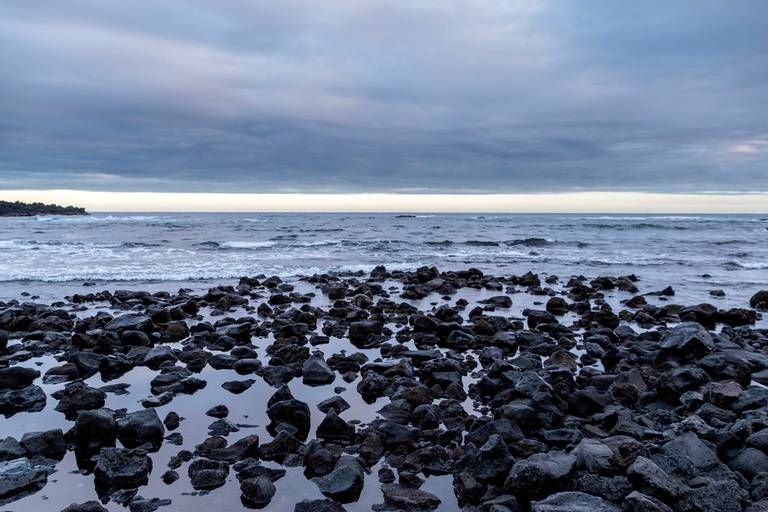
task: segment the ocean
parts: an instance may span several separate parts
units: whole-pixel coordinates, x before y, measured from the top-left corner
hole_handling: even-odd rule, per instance
[[[508,275],[531,271],[545,275],[638,275],[643,292],[672,285],[684,298],[701,301],[713,288],[736,293],[742,298],[768,282],[768,217],[757,215],[613,215],[347,214],[99,213],[81,217],[44,216],[0,219],[0,298],[11,298],[21,290],[47,296],[80,290],[84,282],[95,282],[97,286],[153,287],[163,283],[202,285],[212,282],[227,282],[246,275],[300,276],[329,271],[367,271],[380,263],[391,269],[411,269],[432,264],[443,270],[476,267],[486,272]]]

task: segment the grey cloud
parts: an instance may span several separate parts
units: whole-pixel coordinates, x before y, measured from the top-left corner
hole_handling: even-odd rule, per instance
[[[0,163],[0,188],[77,188],[107,190],[497,192],[591,190],[639,190],[683,192],[768,190],[768,115],[762,105],[768,103],[768,28],[768,5],[760,1],[645,2],[596,4],[583,1],[376,2],[372,0],[228,2],[183,1],[43,0],[34,3],[6,0],[0,4]]]

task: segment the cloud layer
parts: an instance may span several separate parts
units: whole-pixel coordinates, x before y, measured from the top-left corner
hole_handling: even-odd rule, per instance
[[[97,190],[256,192],[521,192],[603,190],[683,192],[768,191],[768,3],[760,0],[608,2],[525,0],[276,0],[211,2],[204,0],[39,0],[4,0],[0,7],[0,188],[75,188]]]

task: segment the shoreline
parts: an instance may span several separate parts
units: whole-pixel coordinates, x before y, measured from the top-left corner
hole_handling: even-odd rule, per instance
[[[381,510],[417,506],[424,510],[484,510],[492,505],[562,511],[577,503],[607,512],[658,501],[680,511],[694,503],[716,503],[714,510],[738,511],[762,499],[758,469],[768,465],[761,434],[768,396],[768,332],[763,312],[768,296],[729,296],[726,304],[709,295],[678,305],[674,289],[652,288],[632,275],[579,279],[532,274],[494,276],[475,269],[440,273],[432,267],[392,272],[377,266],[369,273],[343,276],[326,274],[288,280],[261,276],[212,287],[208,280],[191,290],[168,290],[169,282],[158,282],[145,291],[104,291],[101,286],[70,287],[67,301],[45,296],[49,305],[1,304],[0,325],[10,339],[0,358],[0,402],[8,437],[0,450],[0,471],[20,471],[28,480],[0,485],[0,504],[63,510],[67,505],[101,499],[107,510],[175,510],[213,506],[275,510],[308,510]],[[666,481],[675,491],[657,485]]]

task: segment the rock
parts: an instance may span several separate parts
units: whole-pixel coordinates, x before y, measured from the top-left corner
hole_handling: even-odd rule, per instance
[[[634,491],[626,496],[623,503],[623,509],[633,512],[674,512],[671,508],[662,502],[653,497],[642,494],[637,491]]]
[[[603,499],[581,492],[563,492],[554,494],[541,501],[532,503],[532,512],[622,512],[619,507]]]
[[[188,471],[192,487],[197,490],[210,490],[220,487],[224,484],[229,473],[229,464],[225,462],[212,460],[203,458],[195,459],[189,466]]]
[[[269,406],[266,412],[274,426],[283,423],[295,427],[297,431],[297,435],[302,439],[306,438],[309,432],[310,424],[310,412],[307,403],[292,398],[279,401]]]
[[[335,379],[335,372],[331,369],[323,358],[321,353],[314,354],[305,361],[302,367],[303,381],[305,385],[323,385],[332,383]]]
[[[510,454],[507,446],[499,435],[493,434],[488,440],[480,449],[475,452],[468,449],[464,458],[460,461],[459,465],[475,478],[482,482],[495,481],[506,477],[514,462],[514,460]]]
[[[677,512],[741,512],[743,503],[745,502],[747,497],[745,491],[742,490],[736,482],[728,480],[722,480],[720,481],[712,481],[703,486],[686,490],[676,504],[674,510]]]
[[[535,497],[545,495],[554,490],[571,473],[577,460],[576,456],[557,451],[545,453],[539,453],[532,455],[527,459],[517,461],[513,466],[504,484],[505,490],[512,493]]]
[[[668,501],[676,499],[683,490],[683,486],[669,475],[653,461],[642,456],[638,456],[627,471],[627,479],[637,491],[660,499],[664,501]]]
[[[160,419],[155,409],[151,408],[130,413],[118,421],[118,438],[123,445],[129,448],[138,447],[150,442],[154,448],[159,448],[163,441],[165,430],[163,423]]]
[[[610,447],[599,440],[595,439],[585,438],[575,447],[573,453],[576,457],[576,462],[577,466],[596,473],[608,471],[612,465],[613,452]]]
[[[7,437],[0,442],[0,461],[12,460],[24,457],[25,453],[24,449],[14,437]]]
[[[768,473],[768,456],[762,451],[756,448],[748,447],[741,451],[726,464],[734,471],[738,471],[748,479],[750,480],[761,473]]]
[[[175,430],[179,427],[181,419],[178,414],[174,411],[169,411],[163,421],[163,423],[166,429],[171,431]]]
[[[471,475],[465,472],[460,472],[453,475],[453,490],[460,503],[477,503],[481,499],[485,492],[485,487]]]
[[[77,504],[73,503],[60,512],[110,512],[105,508],[97,501],[93,500],[81,504]]]
[[[750,302],[750,306],[755,309],[764,311],[768,310],[768,290],[761,290],[756,293],[751,297]]]
[[[31,487],[42,487],[47,482],[48,470],[42,466],[35,466],[26,458],[20,458],[11,460],[0,462],[0,497],[6,498],[19,493]]]
[[[355,458],[348,455],[343,455],[337,462],[333,470],[326,475],[318,477],[312,478],[312,480],[323,494],[328,497],[341,502],[349,502],[357,500],[364,484],[364,473],[361,465]]]
[[[0,368],[0,390],[11,389],[18,389],[23,388],[32,384],[34,380],[40,376],[40,372],[34,369],[20,366],[14,366],[7,368]]]
[[[158,368],[165,363],[173,363],[178,360],[172,348],[167,345],[160,345],[150,349],[144,357],[143,362],[144,365],[154,369]]]
[[[707,354],[713,350],[715,346],[714,340],[710,333],[702,326],[698,323],[694,322],[684,322],[667,331],[659,345],[662,350],[669,351],[673,351],[685,355],[697,357],[697,358]]]
[[[351,407],[347,401],[342,397],[337,395],[331,398],[321,401],[317,406],[320,411],[324,413],[334,410],[338,414],[350,408]]]
[[[234,394],[241,394],[252,386],[256,382],[252,379],[248,379],[239,381],[237,380],[233,381],[229,381],[222,383],[222,387],[228,391]]]
[[[435,509],[440,505],[441,501],[438,497],[428,492],[418,489],[406,487],[396,484],[383,484],[382,488],[385,504],[397,510],[410,511],[414,511],[431,510]]]
[[[117,435],[117,423],[114,417],[114,413],[108,409],[99,409],[97,410],[81,411],[78,415],[77,419],[73,428],[68,434],[75,443],[78,449],[92,450],[99,449],[103,447],[114,446]]]
[[[149,334],[154,328],[154,324],[149,316],[142,314],[129,313],[117,317],[110,321],[105,327],[106,330],[113,331],[123,331],[127,330],[142,331]]]
[[[222,404],[219,404],[209,409],[205,414],[208,416],[216,418],[224,418],[228,416],[229,410],[227,406]]]
[[[110,447],[101,449],[98,458],[94,473],[96,480],[101,482],[110,488],[132,488],[143,484],[152,470],[152,461],[143,451],[120,448]]]
[[[60,412],[64,413],[68,419],[75,419],[79,411],[87,410],[100,409],[105,405],[106,395],[103,391],[91,387],[81,382],[76,382],[67,386],[62,390],[52,394],[53,397],[60,400],[55,409]]]
[[[46,431],[25,433],[20,442],[20,444],[25,450],[27,457],[43,457],[55,460],[61,460],[64,456],[66,452],[66,444],[63,433],[61,429],[55,429]]]
[[[38,385],[31,385],[20,389],[11,389],[0,391],[0,413],[8,417],[19,412],[25,411],[34,412],[40,411],[45,407],[47,399],[44,391]]]
[[[327,499],[317,499],[315,500],[304,500],[296,504],[294,508],[294,512],[345,512],[346,510],[340,503]]]
[[[240,486],[244,501],[251,505],[261,508],[270,502],[276,491],[276,487],[269,478],[262,476],[255,478],[247,479],[240,481]]]
[[[316,432],[316,436],[324,441],[338,443],[347,445],[353,443],[355,436],[355,427],[349,424],[339,417],[334,409],[330,409],[322,421],[318,426]]]

